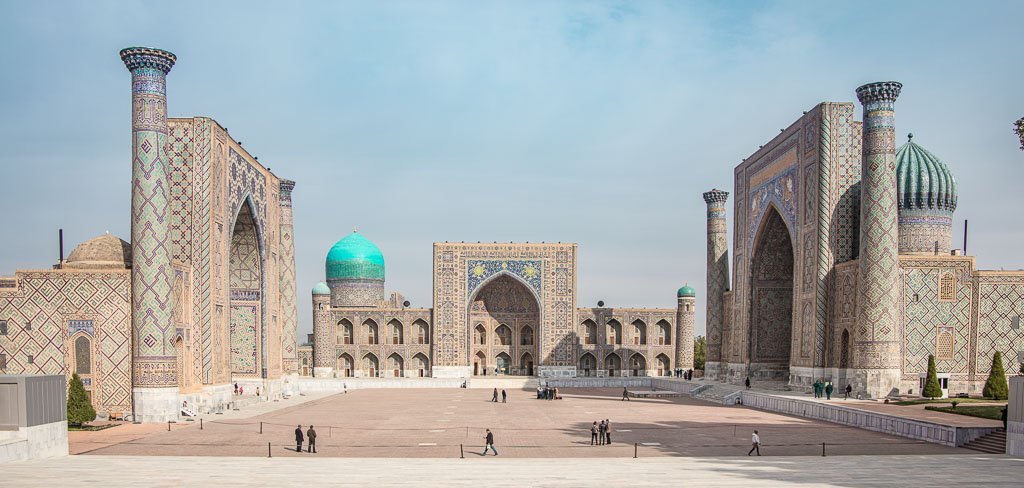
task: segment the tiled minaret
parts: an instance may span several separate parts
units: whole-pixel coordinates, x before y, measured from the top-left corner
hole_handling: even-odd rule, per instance
[[[292,192],[295,185],[294,181],[281,179],[280,184],[280,237],[281,251],[279,271],[279,277],[281,300],[283,347],[283,368],[286,374],[298,374],[297,343],[297,300],[294,233],[292,202]]]
[[[724,379],[726,374],[723,363],[722,350],[724,315],[724,293],[729,289],[729,275],[728,248],[725,204],[730,194],[717,188],[702,194],[707,206],[707,265],[706,322],[707,344],[705,373],[709,378]]]
[[[695,297],[695,290],[688,284],[678,290],[677,295],[676,327],[674,368],[688,370],[693,368],[694,356]]]
[[[165,149],[168,134],[166,92],[166,77],[176,60],[176,55],[159,49],[132,47],[121,51],[120,56],[132,76],[132,219],[131,223],[132,253],[132,304],[133,402],[136,420],[155,423],[178,418],[176,355],[171,342],[175,331],[172,322],[172,272],[170,259],[169,226],[170,221],[169,192],[166,170],[168,159]]]
[[[857,291],[858,295],[858,312],[853,344],[853,386],[859,392],[864,392],[873,397],[885,396],[894,388],[899,386],[900,374],[900,339],[897,305],[899,301],[898,233],[897,181],[894,115],[894,104],[903,86],[897,82],[878,82],[861,86],[855,91],[863,107],[863,119],[860,236]]]

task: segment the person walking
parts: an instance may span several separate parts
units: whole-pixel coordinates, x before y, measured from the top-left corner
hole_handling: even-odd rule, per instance
[[[494,388],[493,391],[492,398],[491,402],[497,402],[498,395],[498,391],[497,388]]]
[[[482,456],[486,456],[487,449],[490,448],[496,457],[498,454],[494,446],[494,438],[492,432],[488,429],[486,429],[485,444]]]
[[[506,391],[503,388],[501,392],[502,403],[506,403],[507,399]]]
[[[310,426],[306,434],[307,434],[308,442],[307,453],[316,453],[315,441],[317,434],[312,424]]]
[[[744,383],[746,389],[750,389],[751,388],[751,384],[749,376],[747,377],[746,378]]]
[[[597,421],[594,421],[592,426],[591,429],[591,444],[592,446],[598,443],[598,425]]]
[[[748,457],[752,453],[756,451],[757,455],[760,456],[759,446],[760,444],[760,440],[757,429],[752,433],[752,447],[750,451],[748,451]]]
[[[831,395],[834,390],[834,388],[831,382],[827,382],[826,386],[825,387],[826,400],[830,400],[831,399]]]
[[[631,401],[628,395],[628,391],[626,387],[624,387],[622,393],[622,401]]]
[[[610,446],[611,442],[611,431],[610,422],[607,418],[605,421],[605,444]]]
[[[295,432],[296,452],[302,452],[302,444],[304,440],[303,432],[301,426],[302,425],[298,425],[294,432]]]
[[[239,394],[239,387],[238,383],[234,383],[234,394],[237,395]]]
[[[852,392],[852,385],[848,384],[844,391],[845,393],[844,400],[848,400],[850,395]]]
[[[819,398],[819,395],[820,381],[816,379],[812,386],[813,392],[813,397],[815,398]]]
[[[605,445],[605,432],[606,426],[605,421],[602,420],[598,426],[598,445]]]

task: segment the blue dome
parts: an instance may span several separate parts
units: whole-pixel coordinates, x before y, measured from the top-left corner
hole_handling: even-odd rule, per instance
[[[325,266],[327,280],[384,280],[385,268],[384,258],[378,247],[371,241],[354,231],[333,245],[327,256]]]
[[[695,289],[691,287],[687,284],[677,290],[677,297],[695,297],[696,293]]]
[[[898,206],[900,210],[935,210],[952,213],[957,207],[957,191],[955,179],[946,164],[934,155],[912,141],[913,134],[910,134],[907,142],[897,150]]]
[[[330,295],[331,291],[327,284],[323,282],[319,282],[313,287],[312,292],[313,295]]]

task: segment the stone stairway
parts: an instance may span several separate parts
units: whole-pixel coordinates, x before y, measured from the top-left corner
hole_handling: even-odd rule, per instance
[[[693,397],[706,401],[726,405],[732,405],[736,404],[736,400],[742,391],[744,387],[725,384],[710,384],[695,388],[696,393],[691,392]],[[703,388],[706,386],[710,386],[710,388]]]
[[[990,454],[1004,454],[1006,449],[1006,430],[1000,429],[960,446],[963,448]]]

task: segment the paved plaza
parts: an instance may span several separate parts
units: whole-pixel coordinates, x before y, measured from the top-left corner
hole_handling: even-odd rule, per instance
[[[508,390],[508,403],[490,403],[491,389],[370,389],[282,403],[283,408],[269,411],[270,402],[255,409],[252,417],[240,412],[204,417],[201,429],[198,422],[176,423],[171,428],[129,425],[73,436],[71,452],[95,455],[226,456],[280,457],[423,458],[479,458],[486,429],[493,430],[500,458],[617,458],[681,456],[747,456],[752,430],[760,432],[763,456],[821,456],[823,442],[828,456],[883,454],[961,454],[967,451],[864,430],[740,407],[725,407],[686,397],[621,400],[621,389],[562,389],[563,400],[537,400],[534,390]],[[294,428],[300,423],[305,431],[311,422],[318,430],[317,454],[295,453]],[[612,445],[590,446],[590,425],[594,420],[611,419]]]
[[[442,486],[506,487],[541,486],[733,486],[872,487],[948,485],[997,487],[1019,486],[1024,474],[1024,460],[998,456],[970,455],[938,456],[879,456],[781,457],[743,458],[729,457],[611,459],[520,459],[494,458],[478,459],[282,458],[233,458],[114,456],[81,456],[4,464],[1,485],[22,487],[87,486],[121,487],[242,486]]]

